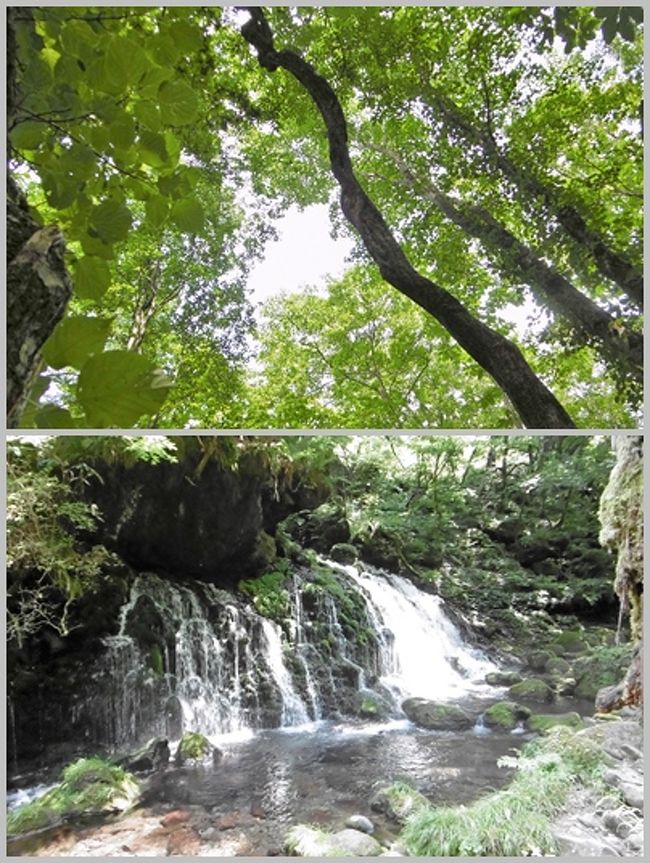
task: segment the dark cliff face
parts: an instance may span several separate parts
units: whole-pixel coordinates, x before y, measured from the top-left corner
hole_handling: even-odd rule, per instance
[[[209,461],[198,478],[189,462],[153,464],[140,462],[131,466],[100,464],[94,465],[102,480],[94,479],[85,491],[87,500],[97,505],[102,515],[99,540],[136,570],[147,570],[200,579],[225,587],[232,587],[241,579],[260,574],[274,557],[274,542],[268,534],[273,534],[277,524],[293,507],[302,505],[305,494],[299,487],[281,488],[276,496],[269,491],[270,477],[263,464],[249,458],[240,460],[234,470]],[[310,490],[310,496],[322,499],[322,495]]]

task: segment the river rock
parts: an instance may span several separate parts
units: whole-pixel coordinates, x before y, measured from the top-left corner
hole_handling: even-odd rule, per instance
[[[474,719],[464,710],[456,705],[431,701],[423,698],[409,698],[402,702],[401,707],[408,718],[416,724],[427,729],[460,731],[470,728],[474,725]]]
[[[178,746],[175,757],[175,763],[180,766],[189,763],[193,763],[197,764],[209,759],[216,764],[220,759],[221,755],[221,751],[216,747],[203,735],[197,732],[189,732],[184,733]]]
[[[529,709],[511,701],[502,701],[488,707],[483,715],[485,725],[492,728],[498,728],[508,731],[514,729],[518,721],[529,717],[531,713]]]
[[[373,822],[365,816],[360,814],[355,814],[348,817],[345,823],[345,826],[371,835],[375,830]]]
[[[168,740],[164,738],[153,738],[143,747],[139,750],[135,752],[118,759],[117,763],[128,771],[135,772],[148,772],[154,770],[164,769],[167,765],[170,759],[170,752]]]
[[[356,547],[348,543],[336,543],[331,548],[329,552],[329,557],[336,562],[343,564],[354,564],[358,559],[358,551]]]
[[[546,670],[549,662],[553,659],[554,655],[548,651],[541,650],[531,652],[528,658],[528,666],[534,671],[542,672]]]
[[[370,836],[358,830],[348,828],[331,834],[306,825],[296,825],[290,829],[285,839],[284,844],[286,851],[293,856],[310,857],[352,857],[379,856],[382,850],[382,846]]]
[[[512,671],[498,671],[496,672],[489,672],[485,678],[485,682],[490,685],[499,686],[511,686],[522,681],[522,677],[518,672]]]
[[[550,686],[544,681],[538,678],[531,678],[514,685],[508,690],[508,695],[514,699],[521,699],[526,701],[547,702],[554,700],[554,693]]]
[[[372,797],[370,805],[372,810],[385,814],[387,818],[399,824],[405,823],[408,817],[419,809],[430,805],[426,797],[416,790],[403,783],[396,783],[380,788]]]
[[[580,728],[582,725],[582,720],[580,716],[577,712],[570,712],[559,714],[532,714],[527,721],[528,728],[532,731],[543,734],[554,726],[565,726],[573,728]]]

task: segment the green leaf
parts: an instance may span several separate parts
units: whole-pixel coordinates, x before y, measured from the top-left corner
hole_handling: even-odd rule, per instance
[[[127,239],[132,223],[132,217],[128,208],[121,202],[109,199],[93,209],[91,220],[91,225],[96,231],[99,238],[106,243],[112,243]]]
[[[74,428],[78,426],[69,411],[57,405],[51,404],[46,404],[36,412],[34,418],[36,426],[41,429],[56,428]]]
[[[126,428],[133,426],[142,416],[152,416],[160,409],[172,384],[149,359],[130,351],[109,351],[90,358],[86,363],[80,373],[77,386],[78,399],[85,412],[88,426],[95,428],[115,427]]]
[[[43,348],[43,356],[48,365],[53,368],[58,369],[69,366],[80,370],[90,355],[101,353],[111,328],[112,323],[110,319],[96,317],[70,316],[59,323]]]
[[[142,130],[139,137],[139,154],[142,162],[152,167],[159,168],[164,167],[167,163],[169,159],[165,139],[162,134],[151,132],[146,130]]]
[[[173,31],[173,37],[176,44],[184,53],[190,53],[199,49],[202,44],[202,32],[200,28],[187,21],[178,21],[174,24]]]
[[[158,132],[161,127],[161,120],[159,110],[157,106],[148,101],[140,100],[134,106],[133,113],[137,120],[147,129],[152,132]]]
[[[35,380],[30,389],[25,408],[21,416],[20,425],[23,428],[30,428],[36,426],[35,416],[38,406],[38,402],[47,390],[51,381],[49,376],[41,374]]]
[[[174,222],[180,230],[189,233],[200,233],[204,227],[205,217],[203,209],[200,203],[195,198],[183,198],[173,204],[171,215]]]
[[[47,131],[46,125],[42,123],[28,121],[26,122],[21,122],[12,129],[10,135],[11,144],[18,149],[25,150],[32,150],[37,149],[44,139]]]
[[[73,273],[75,295],[80,298],[99,300],[111,284],[111,273],[108,264],[100,258],[87,255],[77,261]]]
[[[153,195],[146,203],[146,214],[149,221],[154,227],[159,227],[166,221],[169,211],[169,203],[167,199],[161,196]]]
[[[158,92],[161,116],[163,123],[175,126],[187,125],[195,121],[198,115],[198,101],[195,92],[189,85],[182,81],[165,81],[160,87]]]
[[[132,118],[127,114],[123,114],[120,119],[109,127],[110,140],[114,147],[121,150],[127,150],[135,140],[135,124]]]
[[[87,22],[78,20],[71,20],[66,22],[62,25],[59,38],[62,46],[66,55],[84,60],[91,58],[97,42],[97,35]]]
[[[604,20],[601,28],[604,40],[608,44],[610,44],[616,36],[618,32],[618,26],[616,18],[610,17],[604,18]]]
[[[128,83],[136,83],[149,68],[150,62],[145,52],[135,40],[127,37],[119,36],[113,36],[110,40],[106,53],[107,68],[111,70],[120,77],[123,75]]]

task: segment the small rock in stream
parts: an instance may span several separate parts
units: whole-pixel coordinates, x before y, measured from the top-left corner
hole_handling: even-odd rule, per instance
[[[372,834],[374,831],[374,823],[364,815],[356,814],[351,816],[346,821],[344,826],[361,831],[367,834]]]

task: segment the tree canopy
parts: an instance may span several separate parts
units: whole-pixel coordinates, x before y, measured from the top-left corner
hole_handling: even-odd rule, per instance
[[[26,282],[41,279],[22,243],[39,234],[38,254],[49,256],[54,240],[39,229],[54,223],[62,233],[73,298],[46,313],[42,337],[32,337],[19,388],[27,398],[9,405],[11,425],[51,427],[385,427],[636,426],[642,397],[642,10],[638,7],[318,7],[222,8],[42,6],[10,9],[8,34],[10,175],[17,185],[11,200],[9,290],[17,307]],[[274,233],[274,220],[292,205],[305,206],[329,202],[333,232],[352,236],[356,247],[343,278],[290,296],[272,297],[257,324],[246,288],[250,271]],[[14,353],[10,318],[10,357],[23,356],[27,335],[17,326]]]

